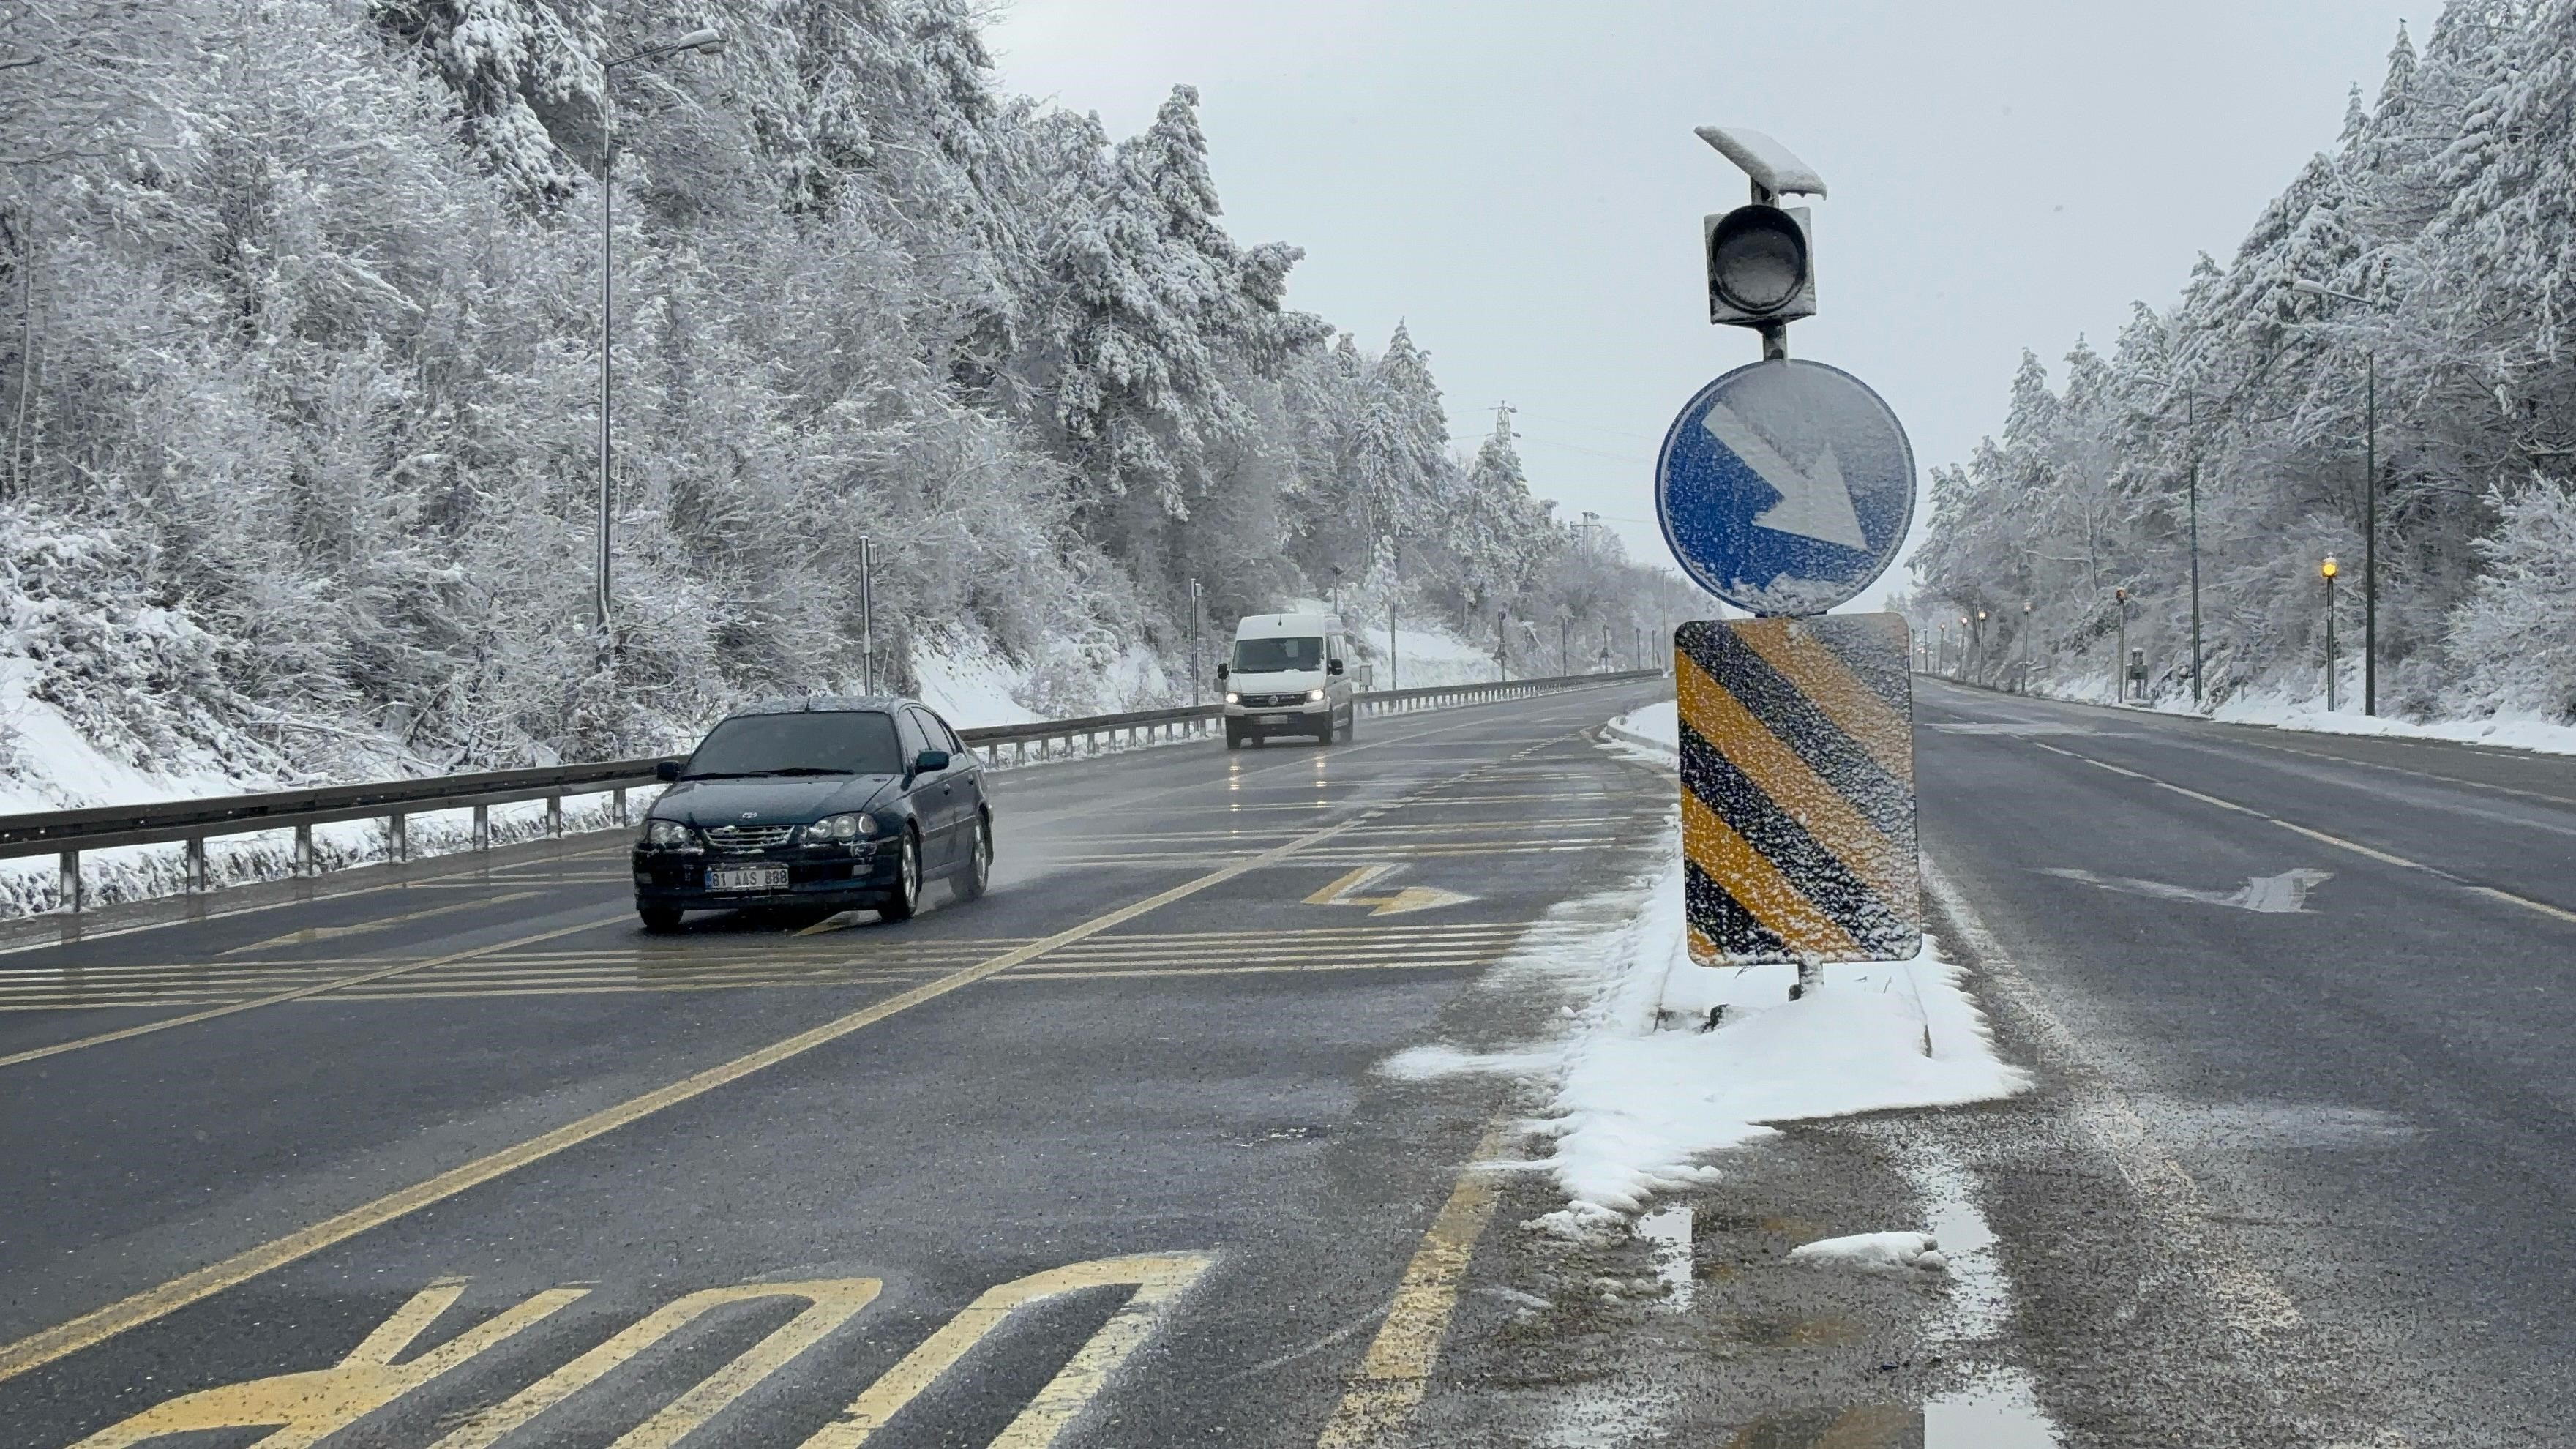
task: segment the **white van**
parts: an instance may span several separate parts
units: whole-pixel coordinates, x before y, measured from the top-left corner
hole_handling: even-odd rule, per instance
[[[1240,749],[1245,742],[1284,734],[1309,735],[1325,743],[1350,739],[1355,726],[1357,685],[1347,666],[1348,649],[1342,620],[1331,614],[1265,614],[1244,616],[1238,624],[1231,659],[1218,665],[1217,674],[1225,689],[1223,708],[1227,747]]]

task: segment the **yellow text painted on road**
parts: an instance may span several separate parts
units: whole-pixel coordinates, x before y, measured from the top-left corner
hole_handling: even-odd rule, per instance
[[[942,996],[1094,936],[1326,841],[1394,807],[1391,802],[1079,923],[1075,926],[935,978],[794,1035],[593,1113],[10,1343],[0,1346],[0,1382],[30,1371],[471,1189],[779,1064]],[[546,938],[542,935],[485,949],[496,951]],[[1,1066],[54,1049],[0,1059]],[[601,923],[587,923],[550,934],[562,935]],[[1477,775],[1479,766],[1452,778]],[[273,999],[313,994],[305,990]]]
[[[593,1291],[582,1285],[544,1290],[403,1364],[392,1362],[462,1297],[467,1279],[438,1280],[409,1300],[335,1366],[281,1374],[181,1395],[90,1435],[73,1449],[123,1449],[170,1437],[231,1429],[270,1428],[260,1449],[304,1449],[464,1366]],[[993,1444],[1008,1449],[1047,1449],[1107,1385],[1112,1375],[1149,1336],[1175,1300],[1214,1260],[1203,1252],[1118,1256],[1051,1269],[989,1289],[867,1388],[805,1445],[805,1449],[855,1449],[1029,1306],[1090,1290],[1129,1288],[1129,1297],[1070,1357]],[[791,1319],[619,1436],[609,1449],[675,1449],[724,1410],[865,1310],[882,1292],[879,1278],[748,1283],[690,1293],[662,1306],[499,1403],[476,1412],[431,1449],[488,1449],[568,1398],[617,1372],[721,1307],[778,1299],[805,1304]]]
[[[1475,897],[1430,887],[1408,886],[1386,895],[1362,896],[1352,893],[1398,868],[1394,863],[1359,865],[1304,899],[1307,905],[1370,907],[1372,916],[1395,915],[1471,902]]]

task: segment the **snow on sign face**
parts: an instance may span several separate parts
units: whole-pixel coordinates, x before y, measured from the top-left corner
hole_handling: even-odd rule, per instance
[[[1884,571],[1903,542],[1914,503],[1914,461],[1903,427],[1874,391],[1839,369],[1800,359],[1749,364],[1710,383],[1683,409],[1668,432],[1657,464],[1657,506],[1667,540],[1681,566],[1702,588],[1739,607],[1765,615],[1821,613],[1851,599]]]

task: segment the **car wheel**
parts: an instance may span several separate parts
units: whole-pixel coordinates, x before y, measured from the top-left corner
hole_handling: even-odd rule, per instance
[[[974,821],[974,832],[969,858],[963,870],[953,877],[953,896],[961,902],[972,901],[981,897],[987,889],[994,851],[989,819],[979,814]]]
[[[639,903],[637,907],[638,915],[645,931],[658,934],[678,931],[684,914],[680,908],[663,905],[652,905]]]
[[[1246,732],[1236,720],[1227,720],[1225,727],[1225,743],[1229,749],[1241,749],[1245,743]]]
[[[901,839],[897,885],[894,897],[878,906],[881,921],[890,923],[908,920],[916,914],[922,884],[919,839],[908,829]]]

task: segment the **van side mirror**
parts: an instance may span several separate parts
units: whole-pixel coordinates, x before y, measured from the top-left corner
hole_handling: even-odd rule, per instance
[[[675,760],[666,759],[655,762],[654,775],[657,781],[668,783],[677,781],[680,777],[683,762]]]
[[[951,757],[949,752],[935,749],[925,749],[918,754],[913,763],[914,773],[930,773],[944,770],[949,767]]]
[[[1220,681],[1227,679],[1230,674],[1229,665],[1220,661],[1215,668],[1215,677]]]
[[[1341,675],[1345,672],[1344,661],[1335,657],[1327,662],[1327,674],[1332,675]]]

